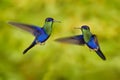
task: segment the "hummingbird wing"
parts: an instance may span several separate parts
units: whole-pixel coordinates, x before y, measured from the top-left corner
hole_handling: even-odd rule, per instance
[[[41,33],[41,28],[33,25],[26,24],[14,22],[7,22],[12,25],[20,28],[29,32],[35,36],[42,34]]]
[[[84,45],[85,43],[84,38],[83,40],[83,35],[77,35],[75,36],[67,37],[55,39],[55,41],[60,42],[73,44],[80,45]]]
[[[92,35],[89,41],[89,42],[86,43],[89,48],[91,49],[95,49],[100,48],[98,42],[96,35]]]
[[[95,34],[91,36],[93,37],[95,42],[99,48],[100,48],[97,38],[97,37]]]

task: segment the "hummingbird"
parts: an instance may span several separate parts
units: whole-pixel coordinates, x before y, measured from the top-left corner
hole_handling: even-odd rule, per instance
[[[98,56],[102,58],[104,60],[106,60],[106,58],[100,48],[96,35],[91,33],[90,30],[89,26],[85,25],[82,25],[81,28],[75,28],[77,29],[81,29],[82,33],[81,35],[78,35],[67,37],[55,39],[55,41],[60,42],[68,43],[72,44],[81,45],[86,45],[92,50],[96,52]]]
[[[52,18],[49,17],[45,19],[45,23],[44,23],[43,27],[41,27],[33,25],[21,23],[15,22],[8,22],[9,24],[20,28],[27,31],[33,35],[35,36],[35,38],[31,45],[23,51],[23,55],[24,54],[33,47],[37,44],[40,43],[40,44],[44,44],[45,42],[50,36],[52,32],[52,27],[54,22],[59,22],[61,21],[57,21]]]

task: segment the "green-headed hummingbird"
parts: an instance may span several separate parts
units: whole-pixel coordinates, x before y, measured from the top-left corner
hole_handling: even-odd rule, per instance
[[[78,28],[76,29],[81,29],[82,33],[82,35],[78,35],[69,37],[61,38],[56,39],[55,41],[69,43],[73,44],[82,45],[86,44],[89,48],[93,50],[104,60],[106,60],[106,58],[103,54],[98,43],[98,41],[96,35],[91,33],[90,30],[90,29],[87,25],[83,25],[83,26],[80,27],[82,28]]]
[[[41,44],[45,42],[50,36],[52,32],[52,27],[54,22],[59,22],[61,21],[57,21],[52,18],[48,17],[50,18],[46,18],[45,20],[45,23],[43,27],[42,28],[34,25],[25,24],[21,23],[13,22],[7,22],[12,25],[20,28],[29,32],[35,36],[35,38],[31,45],[23,51],[23,55],[24,54],[30,49],[34,46],[39,43]]]

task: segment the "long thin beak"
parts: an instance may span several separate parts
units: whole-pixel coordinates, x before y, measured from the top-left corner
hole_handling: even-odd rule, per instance
[[[74,29],[82,29],[79,27],[74,27]]]
[[[56,22],[61,23],[61,21],[53,20],[53,22]]]

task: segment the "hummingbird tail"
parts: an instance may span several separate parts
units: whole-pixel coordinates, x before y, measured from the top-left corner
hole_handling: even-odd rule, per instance
[[[105,57],[100,49],[96,50],[98,51],[94,51],[104,60],[106,60],[106,57]]]
[[[23,55],[24,54],[30,49],[36,45],[36,42],[34,40],[31,45],[23,51]]]

